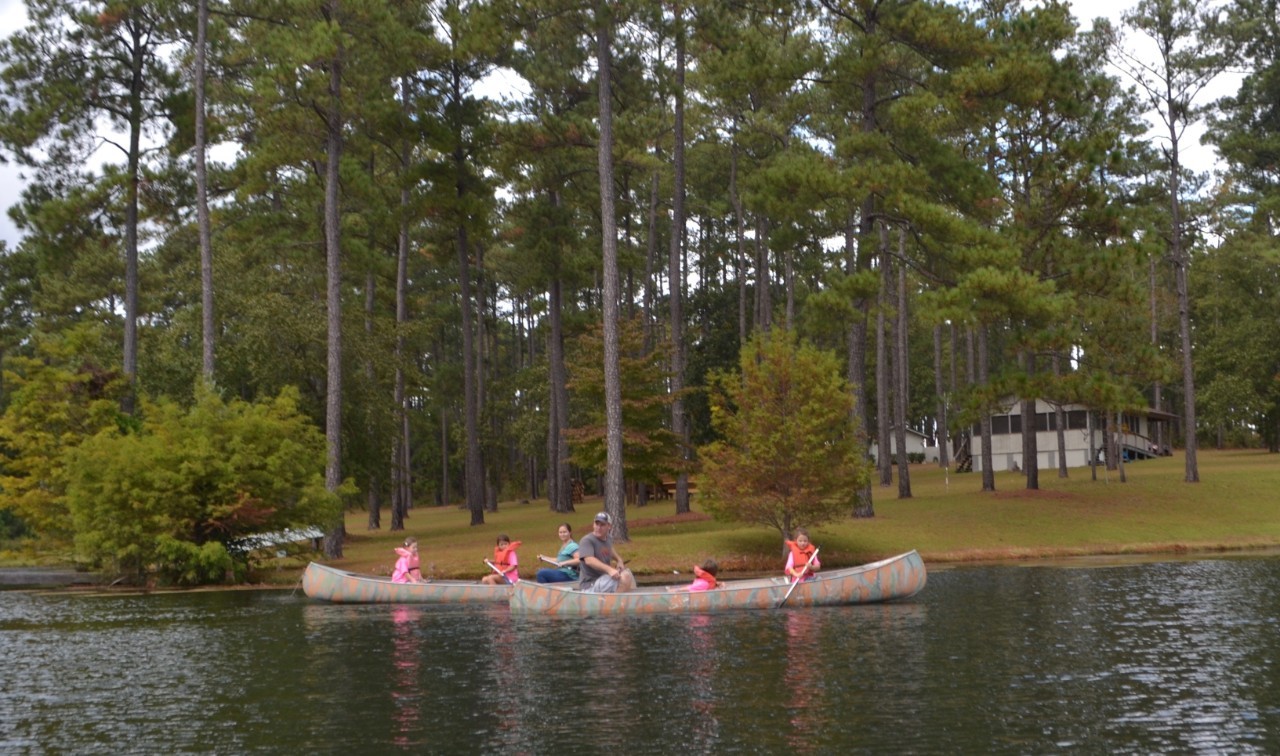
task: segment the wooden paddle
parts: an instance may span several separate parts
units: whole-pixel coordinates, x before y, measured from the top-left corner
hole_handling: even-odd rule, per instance
[[[801,578],[794,580],[783,598],[775,608],[781,608],[789,598],[789,597],[799,583],[802,582],[804,573],[808,571],[808,569],[816,558],[820,549],[815,547],[814,551],[805,565],[805,569],[801,572]]]
[[[512,581],[508,578],[506,574],[490,561],[490,560],[486,558],[482,561],[487,565],[496,573],[505,579],[509,585]]]
[[[622,557],[615,549],[613,553],[618,563],[617,592],[628,592],[636,587],[634,575],[626,565]]]

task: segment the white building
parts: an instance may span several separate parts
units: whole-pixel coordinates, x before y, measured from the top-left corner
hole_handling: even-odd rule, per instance
[[[1065,455],[1067,467],[1081,467],[1090,464],[1090,453],[1101,462],[1105,436],[1101,416],[1075,404],[1063,405],[1065,425],[1063,450],[1058,447],[1057,420],[1054,405],[1039,399],[1035,404],[1035,421],[1038,468],[1042,470],[1057,468],[1060,455]],[[1008,400],[1005,411],[992,416],[992,470],[1025,469],[1022,445],[1023,420],[1020,401]],[[1125,460],[1149,458],[1169,451],[1155,448],[1154,424],[1174,420],[1176,415],[1149,409],[1140,413],[1121,413],[1118,442]],[[970,429],[972,471],[981,471],[983,442],[976,426]]]
[[[923,454],[926,462],[937,463],[939,459],[939,450],[933,438],[912,429],[906,429],[905,451],[909,454]],[[889,445],[890,449],[890,454],[896,456],[897,448],[896,431],[890,431]],[[872,458],[878,459],[878,442],[872,440],[867,451]]]

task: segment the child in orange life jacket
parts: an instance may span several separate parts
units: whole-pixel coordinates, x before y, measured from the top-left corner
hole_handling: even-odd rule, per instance
[[[813,579],[816,569],[821,567],[820,559],[815,558],[809,563],[810,558],[814,556],[816,548],[810,541],[808,531],[798,527],[795,531],[795,540],[785,541],[788,551],[785,573],[791,582]]]
[[[490,585],[513,584],[519,580],[517,565],[518,564],[516,550],[521,545],[521,541],[511,541],[506,534],[500,534],[497,538],[492,564],[501,574],[494,572],[483,577],[481,582]]]
[[[395,553],[399,556],[392,573],[392,582],[399,583],[413,583],[422,582],[419,565],[419,556],[417,539],[413,537],[407,537],[403,547],[395,547]]]
[[[711,590],[718,586],[716,578],[718,567],[714,559],[707,558],[702,565],[693,567],[695,578],[691,585],[669,588],[673,592],[678,591],[697,592]]]

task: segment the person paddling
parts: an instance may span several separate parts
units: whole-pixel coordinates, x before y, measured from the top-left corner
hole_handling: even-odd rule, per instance
[[[572,537],[572,526],[568,523],[562,523],[558,529],[558,536],[561,542],[561,548],[554,559],[539,554],[539,560],[552,564],[554,568],[542,568],[538,569],[535,576],[538,583],[572,582],[580,580],[578,568],[579,563],[578,544]]]
[[[521,541],[513,541],[505,534],[501,534],[497,537],[493,560],[488,564],[496,571],[483,577],[481,582],[490,585],[513,584],[519,580],[517,567],[518,563],[516,550],[521,545]]]
[[[635,588],[634,576],[624,567],[614,551],[611,535],[611,516],[603,511],[597,514],[593,522],[593,531],[579,542],[580,574],[579,590],[586,592],[603,593],[624,592]],[[616,561],[619,566],[612,565]]]
[[[807,530],[803,528],[796,528],[795,533],[795,540],[789,540],[785,541],[788,551],[785,573],[791,582],[812,579],[815,575],[815,571],[821,567],[821,563],[816,557],[816,547],[811,543]]]

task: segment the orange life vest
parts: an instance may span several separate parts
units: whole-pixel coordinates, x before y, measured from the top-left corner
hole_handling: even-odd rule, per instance
[[[500,548],[495,546],[493,563],[504,574],[515,568],[510,565],[509,556],[515,552],[522,543],[519,541],[513,541],[505,548]]]
[[[695,577],[705,581],[709,584],[709,588],[712,589],[716,588],[718,584],[715,576],[705,570],[701,566],[693,566],[693,570]]]
[[[810,559],[816,550],[816,547],[811,543],[803,549],[794,541],[787,540],[786,545],[791,549],[792,561],[792,567],[797,568],[802,567],[808,564]],[[801,577],[806,577],[815,574],[810,566]]]

